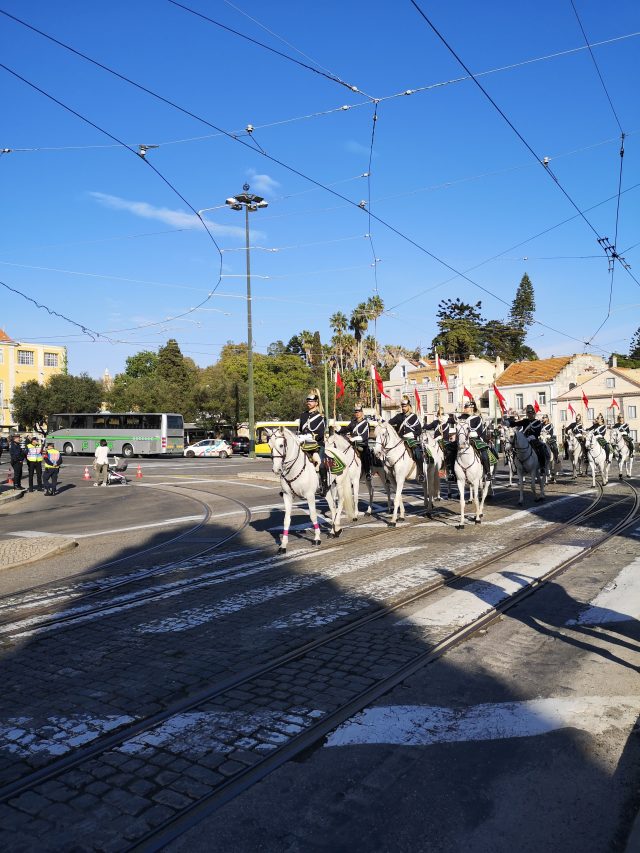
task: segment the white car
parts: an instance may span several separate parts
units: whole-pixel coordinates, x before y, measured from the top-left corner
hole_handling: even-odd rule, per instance
[[[227,458],[233,455],[233,448],[225,439],[205,439],[184,448],[184,456],[192,458],[195,457],[216,457]]]

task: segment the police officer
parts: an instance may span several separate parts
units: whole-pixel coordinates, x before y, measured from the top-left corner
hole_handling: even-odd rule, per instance
[[[347,437],[360,457],[363,471],[364,471],[367,479],[371,479],[371,459],[369,447],[369,423],[364,416],[363,408],[361,403],[357,402],[354,406],[352,419],[348,425],[344,426],[339,430],[339,434]]]
[[[404,396],[401,401],[401,412],[389,420],[389,424],[394,427],[398,433],[405,441],[413,452],[415,461],[420,465],[422,462],[422,450],[419,440],[422,431],[422,427],[416,414],[412,411],[410,398]]]
[[[596,436],[600,445],[605,449],[606,455],[606,462],[609,463],[610,459],[610,452],[611,448],[609,443],[606,438],[607,430],[603,415],[599,414],[593,424],[585,430],[588,432],[593,432]]]
[[[629,448],[630,452],[633,457],[634,450],[633,441],[630,434],[630,429],[629,425],[625,422],[622,414],[617,415],[616,428],[623,437]]]
[[[468,423],[470,430],[469,436],[472,443],[479,452],[483,468],[485,478],[490,478],[491,474],[491,469],[488,452],[486,432],[484,423],[478,411],[475,401],[471,400],[466,400],[463,407],[463,413],[457,418],[460,421]]]
[[[328,490],[327,470],[324,464],[324,450],[326,425],[321,405],[320,393],[317,388],[312,388],[306,396],[306,409],[299,418],[299,433],[302,449],[309,454],[320,476],[320,492],[323,497]]]
[[[21,440],[19,435],[14,434],[11,437],[9,448],[11,466],[13,470],[13,490],[22,490],[21,482],[23,471],[23,463],[26,457],[25,452],[21,444]]]
[[[540,436],[543,426],[542,421],[537,418],[533,405],[527,405],[525,411],[525,417],[517,421],[513,418],[512,425],[513,426],[522,428],[523,433],[527,436],[538,457],[541,470],[545,469],[547,460],[544,446],[540,440]]]
[[[26,456],[28,471],[29,492],[34,492],[33,482],[35,473],[37,481],[37,490],[42,492],[42,463],[43,457],[39,439],[34,435],[26,445]]]
[[[548,443],[553,455],[554,462],[557,464],[559,461],[559,453],[553,425],[551,423],[548,415],[544,414],[541,419],[542,423],[542,428],[540,434],[548,436]]]
[[[57,482],[60,467],[62,463],[60,451],[56,450],[53,443],[48,442],[43,458],[44,464],[44,484],[45,490],[44,494],[51,497],[57,493]]]

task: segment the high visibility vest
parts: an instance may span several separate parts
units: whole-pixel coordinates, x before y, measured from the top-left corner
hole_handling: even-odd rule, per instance
[[[59,450],[52,449],[47,452],[47,456],[45,458],[45,468],[49,469],[54,468],[58,468],[59,466],[61,454]]]
[[[35,463],[42,462],[43,457],[40,445],[34,445],[30,443],[27,446],[27,461]]]

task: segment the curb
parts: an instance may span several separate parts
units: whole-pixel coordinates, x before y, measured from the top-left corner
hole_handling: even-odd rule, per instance
[[[4,503],[9,503],[15,500],[22,498],[24,494],[24,490],[19,491],[9,491],[5,493],[0,493],[0,508]]]
[[[60,537],[61,541],[56,544],[52,544],[52,547],[25,559],[18,559],[12,562],[0,564],[0,571],[30,564],[66,551],[79,546],[76,540]],[[19,544],[20,540],[16,538],[16,544]]]

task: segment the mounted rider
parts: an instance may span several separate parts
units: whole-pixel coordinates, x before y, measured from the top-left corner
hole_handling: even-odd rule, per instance
[[[518,428],[522,428],[523,433],[527,436],[532,447],[537,454],[541,470],[545,470],[550,459],[547,455],[548,451],[543,442],[540,441],[540,436],[543,426],[543,422],[537,418],[535,410],[533,405],[529,404],[525,410],[525,417],[519,420],[511,419],[511,425]]]
[[[414,459],[420,468],[422,464],[422,449],[418,439],[421,435],[422,429],[419,419],[416,414],[412,412],[411,402],[408,397],[402,397],[401,404],[401,412],[389,420],[389,424],[397,431],[399,435],[404,441],[407,447],[412,454]]]
[[[564,429],[564,449],[565,459],[568,460],[569,456],[569,450],[568,446],[569,442],[569,436],[573,434],[576,438],[584,433],[581,414],[575,414],[575,420],[569,424]]]
[[[434,437],[439,441],[443,451],[447,478],[449,482],[455,482],[454,468],[456,452],[456,437],[455,430],[456,420],[453,414],[445,416],[443,409],[439,408],[433,421],[427,422],[426,416],[423,423],[423,431],[433,431]]]
[[[598,443],[602,446],[606,454],[606,463],[610,463],[611,450],[611,446],[607,439],[607,427],[603,415],[599,414],[593,424],[585,430],[588,432],[593,432],[598,439]]]
[[[629,425],[625,422],[622,414],[618,414],[615,427],[622,436],[629,449],[631,456],[634,454],[634,450],[633,439],[631,438]]]
[[[555,464],[558,464],[559,460],[559,451],[554,429],[547,414],[543,414],[541,418],[542,424],[541,435],[547,436],[548,444],[553,456]]]
[[[324,449],[326,424],[321,404],[320,391],[316,388],[312,388],[306,396],[306,410],[300,415],[298,428],[300,445],[302,449],[310,458],[319,474],[319,491],[322,496],[326,495],[328,488],[327,470],[324,462],[325,456]]]
[[[371,467],[372,463],[369,445],[369,422],[364,416],[363,407],[361,403],[357,402],[354,406],[352,418],[348,425],[342,427],[338,432],[341,435],[345,436],[350,442],[359,456],[362,464],[362,469],[365,473],[367,479],[371,479]]]
[[[458,421],[467,422],[470,430],[469,435],[470,442],[477,451],[482,463],[484,476],[486,479],[490,479],[491,473],[491,465],[489,457],[489,447],[486,434],[486,428],[482,418],[478,412],[477,406],[474,400],[467,400],[464,404],[462,414],[458,416]]]

